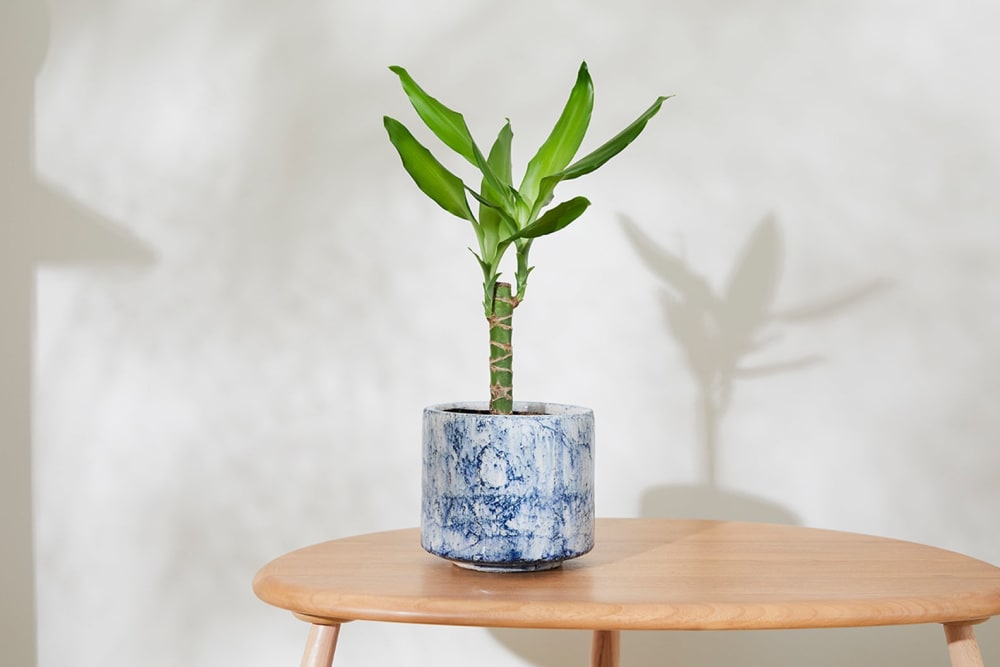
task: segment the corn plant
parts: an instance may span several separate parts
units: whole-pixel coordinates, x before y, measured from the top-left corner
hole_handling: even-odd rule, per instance
[[[490,413],[511,414],[513,405],[512,340],[512,311],[524,298],[530,273],[529,254],[533,240],[561,230],[580,217],[591,203],[580,195],[552,206],[554,189],[560,183],[595,171],[631,143],[659,110],[666,97],[658,97],[654,103],[620,133],[580,159],[573,162],[589,126],[594,102],[594,88],[586,63],[582,63],[568,99],[552,131],[528,163],[519,187],[513,185],[511,155],[513,134],[509,120],[502,126],[487,155],[474,140],[463,116],[426,93],[402,66],[391,67],[419,118],[442,143],[470,163],[478,173],[479,189],[470,187],[444,165],[399,121],[384,116],[385,129],[405,168],[421,191],[446,211],[472,224],[479,251],[472,250],[483,273],[484,309],[490,333]],[[515,286],[501,280],[500,263],[512,246],[516,257]],[[475,213],[468,200],[470,195],[478,206]]]

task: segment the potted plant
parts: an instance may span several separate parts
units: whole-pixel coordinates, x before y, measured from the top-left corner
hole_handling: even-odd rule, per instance
[[[588,127],[594,103],[594,88],[588,69],[583,62],[566,103],[551,133],[528,163],[519,187],[514,186],[511,159],[512,130],[509,120],[502,126],[488,153],[483,153],[472,137],[464,117],[425,92],[403,67],[391,67],[419,118],[442,143],[470,163],[480,180],[475,190],[435,158],[401,122],[386,116],[383,124],[408,173],[425,194],[446,211],[470,223],[476,236],[475,256],[483,274],[483,307],[489,330],[489,402],[458,403],[428,407],[424,410],[421,540],[425,550],[468,567],[504,571],[544,570],[587,552],[593,547],[593,412],[585,407],[513,401],[512,313],[525,296],[530,272],[529,254],[534,240],[561,230],[581,216],[591,203],[580,195],[552,206],[556,185],[595,171],[630,144],[659,110],[666,97],[660,97],[621,133],[574,162]],[[501,280],[501,262],[513,247],[514,285]],[[469,196],[478,207],[474,213]]]

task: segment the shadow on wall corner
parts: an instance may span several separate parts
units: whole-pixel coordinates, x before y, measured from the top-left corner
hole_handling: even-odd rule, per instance
[[[133,236],[38,182],[33,160],[34,81],[48,48],[49,26],[45,3],[38,0],[4,0],[0,5],[0,137],[0,310],[3,324],[0,328],[0,529],[4,536],[4,555],[0,575],[0,642],[2,663],[29,667],[36,663],[36,644],[31,487],[32,345],[36,272],[38,265],[128,261],[144,265],[153,262],[153,253]]]
[[[49,26],[45,3],[34,0],[6,0],[0,7],[0,93],[4,102],[0,107],[0,209],[0,255],[6,273],[16,266],[33,268],[45,264],[72,264],[102,262],[127,262],[147,265],[156,259],[149,248],[134,236],[49,186],[40,183],[34,165],[34,80],[44,61],[48,46]]]

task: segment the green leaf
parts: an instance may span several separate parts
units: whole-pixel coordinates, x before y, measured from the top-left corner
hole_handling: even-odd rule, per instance
[[[476,222],[465,195],[465,186],[461,179],[454,175],[438,162],[430,152],[413,137],[406,127],[394,119],[387,116],[383,120],[391,142],[401,157],[403,166],[423,192],[444,209],[456,216],[471,221],[475,226]]]
[[[494,174],[475,142],[468,127],[463,115],[449,108],[421,88],[403,67],[392,65],[389,69],[399,76],[404,91],[418,115],[429,129],[446,145],[478,168],[484,176],[498,192],[503,194],[504,199],[510,199],[510,189],[509,178],[506,184]]]
[[[528,225],[510,239],[533,239],[556,232],[564,228],[581,216],[590,205],[590,201],[583,197],[575,197],[552,208],[534,222]]]
[[[534,202],[540,181],[544,177],[562,170],[570,163],[580,146],[589,125],[594,101],[593,84],[586,63],[582,63],[580,67],[575,85],[561,114],[549,136],[529,162],[520,189],[521,196],[529,202]]]
[[[499,214],[500,224],[504,227],[508,229],[511,235],[517,230],[517,224],[515,219],[499,204],[484,197],[470,188],[466,186],[466,190],[480,205],[480,211],[484,214]]]
[[[505,216],[508,220],[508,226],[512,223],[516,227],[508,212],[504,211],[499,202],[504,201],[505,193],[498,192],[488,176],[484,175],[481,186],[482,198],[480,202],[479,216],[483,234],[483,254],[492,258],[496,256],[501,230]],[[512,170],[511,159],[512,130],[508,121],[500,131],[491,149],[487,162],[493,174],[504,183],[509,184]]]
[[[404,91],[417,113],[431,131],[446,145],[478,167],[475,153],[474,142],[463,115],[449,108],[425,92],[413,79],[405,69],[399,66],[390,66],[390,70],[399,76]]]
[[[510,186],[512,168],[511,163],[511,145],[513,136],[509,120],[501,129],[491,149],[489,157],[484,161],[489,171],[483,170],[483,177],[481,185],[481,190],[483,198],[500,206],[501,202],[510,201],[508,197]]]
[[[515,273],[515,277],[517,285],[517,299],[520,301],[524,296],[526,292],[528,277],[535,267],[529,266],[529,256],[533,239],[520,239],[515,242],[516,246],[516,252],[517,268]]]
[[[562,180],[570,180],[591,172],[597,169],[623,150],[641,133],[649,119],[656,115],[664,101],[670,98],[661,96],[641,115],[626,128],[610,140],[561,172]]]
[[[662,104],[668,97],[661,96],[642,114],[627,127],[614,137],[598,148],[560,172],[548,175],[541,180],[533,211],[536,212],[546,205],[550,199],[555,188],[561,181],[574,179],[594,171],[618,154],[640,135],[649,119],[656,115]]]
[[[487,162],[493,172],[503,184],[509,186],[512,181],[512,170],[511,149],[513,134],[509,119],[500,130],[488,157]]]

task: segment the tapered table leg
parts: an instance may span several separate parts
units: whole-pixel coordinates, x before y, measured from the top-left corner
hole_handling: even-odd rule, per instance
[[[340,625],[326,625],[312,624],[301,664],[301,667],[331,667],[333,661]]]
[[[975,622],[965,623],[944,624],[944,626],[952,667],[984,667],[983,661],[973,629]]]
[[[591,659],[591,667],[619,667],[620,640],[620,631],[599,631],[593,632],[593,637]]]

